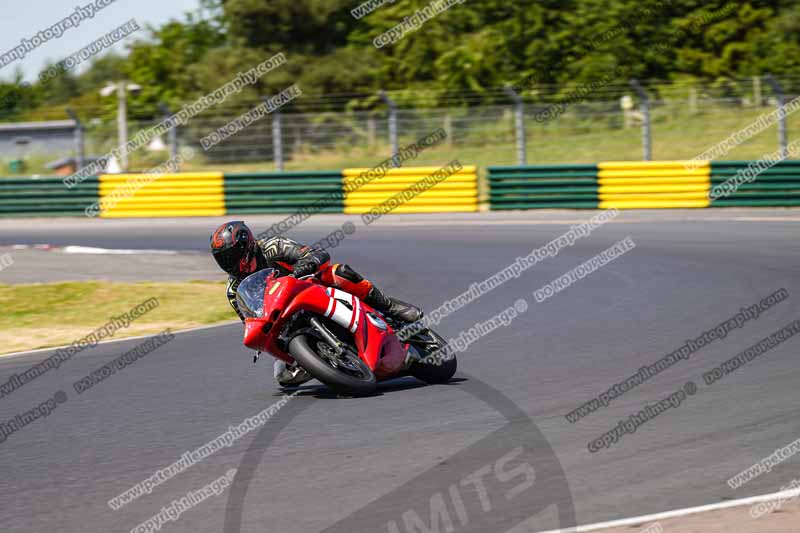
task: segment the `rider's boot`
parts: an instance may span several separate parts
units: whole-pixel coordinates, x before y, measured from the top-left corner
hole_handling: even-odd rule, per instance
[[[418,321],[423,317],[422,311],[418,308],[403,301],[384,295],[378,288],[373,285],[364,301],[388,317],[398,322],[411,323]]]
[[[281,387],[296,387],[303,384],[312,379],[312,376],[304,369],[295,364],[293,365],[289,365],[285,362],[279,359],[276,359],[274,365],[274,376],[276,380]]]

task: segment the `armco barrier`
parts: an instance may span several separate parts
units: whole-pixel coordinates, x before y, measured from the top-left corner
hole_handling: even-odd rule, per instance
[[[760,173],[753,181],[740,184],[733,193],[727,196],[722,196],[712,201],[712,207],[757,206],[800,206],[800,161],[791,160],[782,162]],[[711,175],[712,187],[716,187],[736,176],[738,172],[743,172],[754,162],[748,161],[711,162]]]
[[[166,174],[148,179],[139,174],[91,176],[73,188],[67,188],[60,177],[30,178],[0,178],[0,216],[83,216],[90,205],[101,201],[103,217],[217,216],[228,214],[291,213],[310,206],[314,213],[365,213],[439,169],[435,167],[410,167],[389,170],[384,177],[374,177],[357,187],[357,177],[369,169],[348,169],[340,171],[228,174],[209,172]],[[488,167],[489,199],[492,210],[555,208],[577,209],[760,206],[800,206],[800,161],[783,161],[753,177],[743,174],[755,161],[727,161],[703,163],[690,172],[683,161],[659,161],[655,162],[608,162],[596,164]],[[468,166],[395,209],[394,213],[473,212],[478,210],[478,186],[475,166]],[[708,193],[738,174],[742,178],[735,189],[711,201]]]
[[[747,169],[750,161],[694,162],[689,170],[687,161],[657,161],[653,162],[606,162],[595,165],[556,165],[501,167],[488,167],[491,210],[553,208],[607,208],[630,209],[657,208],[694,208],[740,206],[800,206],[800,161],[783,161],[739,186],[731,195],[710,201],[709,197],[712,187],[717,186]]]
[[[90,177],[81,183],[70,189],[65,187],[61,177],[27,178],[0,178],[0,216],[38,216],[42,217],[57,216],[83,216],[85,208],[98,200],[98,178]]]
[[[342,187],[343,178],[341,171],[316,171],[310,172],[257,173],[237,174],[224,174],[225,192],[225,205],[228,214],[289,213],[299,209],[317,204],[316,213],[339,213],[343,212]]]
[[[363,214],[430,175],[438,171],[441,167],[406,167],[388,170],[385,176],[377,178],[350,191],[358,182],[358,177],[370,169],[351,168],[343,170],[345,195],[344,204],[344,212],[350,214]],[[473,166],[464,166],[461,170],[449,176],[439,183],[391,211],[394,213],[468,212],[478,211],[477,167]]]
[[[575,165],[512,166],[493,166],[488,168],[489,194],[491,209],[496,210],[579,208],[597,209],[599,202],[597,175],[598,171],[597,165],[577,164]]]
[[[106,218],[205,216],[219,216],[225,214],[225,199],[222,172],[193,172],[189,173],[168,173],[152,176],[133,187],[129,184],[134,180],[144,178],[142,174],[117,174],[100,176],[100,216]]]
[[[656,161],[654,162],[605,162],[598,165],[598,178],[599,208],[604,209],[612,208],[623,209],[662,208],[700,208],[709,206],[710,176],[710,165],[706,161],[687,171],[687,161]]]
[[[0,179],[0,216],[40,215],[45,216],[70,215],[85,215],[88,207],[100,203],[99,216],[106,218],[203,216],[219,216],[228,214],[291,213],[306,209],[312,213],[342,213],[346,206],[349,213],[364,213],[436,171],[439,167],[389,169],[384,176],[372,173],[369,180],[358,180],[359,187],[353,183],[365,169],[350,169],[343,171],[276,172],[225,174],[218,172],[200,172],[152,174],[111,174],[90,178],[72,189],[65,187],[61,178],[30,178]],[[398,213],[476,211],[478,203],[477,168],[469,165],[394,210]]]

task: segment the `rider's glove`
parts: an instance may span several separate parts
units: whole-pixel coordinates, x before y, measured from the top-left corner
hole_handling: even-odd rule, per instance
[[[293,267],[293,271],[290,275],[293,277],[298,278],[309,275],[315,274],[319,269],[319,264],[312,259],[306,259],[297,262]]]

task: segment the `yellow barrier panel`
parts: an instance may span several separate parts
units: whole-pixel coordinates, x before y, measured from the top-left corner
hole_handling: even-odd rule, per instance
[[[182,190],[177,193],[175,188],[160,187],[158,188],[148,188],[137,191],[136,196],[138,198],[144,197],[163,196],[173,195],[177,194],[182,195],[212,195],[216,196],[218,193],[218,187],[204,186],[200,186],[189,190]],[[107,192],[100,188],[100,194]]]
[[[422,196],[410,201],[396,203],[395,208],[404,206],[409,208],[420,205],[426,205],[433,206],[437,205],[446,206],[454,206],[459,205],[474,209],[477,204],[477,196],[462,198],[447,198],[435,197],[433,198]],[[348,201],[345,207],[356,207],[367,208],[378,207],[391,200],[382,198],[372,199],[364,199],[356,198],[351,201]],[[395,209],[387,209],[392,212]]]
[[[656,209],[679,208],[705,208],[709,206],[709,199],[701,200],[659,200],[650,199],[646,200],[601,200],[598,205],[599,209],[608,209],[612,208],[621,209]]]
[[[423,175],[423,177],[432,174],[442,167],[430,166],[432,167],[405,167],[388,169],[385,176],[418,176]],[[381,171],[375,170],[368,168],[347,168],[342,171],[344,178],[360,176],[362,173],[369,175],[376,172],[380,173]],[[477,172],[477,167],[473,165],[465,166],[453,175],[475,175]]]
[[[680,169],[689,172],[686,167],[699,169],[704,168],[710,168],[710,161],[672,160],[674,161],[615,161],[599,163],[598,170],[637,170],[644,169],[648,170],[665,169]]]
[[[438,171],[442,167],[413,167],[389,169],[384,177],[376,177],[350,192],[345,192],[344,212],[348,214],[363,214],[379,207],[405,191],[409,190],[407,198],[399,197],[392,202],[397,206],[388,210],[393,213],[474,212],[478,210],[478,193],[477,170],[476,166],[466,166],[431,187],[421,181]],[[346,191],[348,186],[358,185],[361,180],[356,179],[363,174],[369,178],[370,169],[352,168],[343,170],[343,184]],[[411,192],[418,182],[422,188],[420,192]]]
[[[107,174],[101,175],[101,182],[108,183],[125,182],[132,178],[142,178],[153,179],[157,177],[158,180],[191,181],[192,182],[205,179],[214,180],[224,175],[220,172],[185,172],[183,173],[174,173],[152,174],[141,173],[119,174]]]
[[[174,189],[182,189],[181,193],[188,190],[192,190],[201,187],[219,188],[219,180],[199,180],[194,182],[180,181],[172,181],[166,179],[159,179],[149,184],[141,190],[149,190],[157,188]],[[99,190],[105,192],[110,193],[114,190],[124,188],[126,182],[116,183],[105,183],[101,182],[99,185]]]
[[[199,205],[208,206],[222,206],[223,204],[218,195],[214,194],[194,194],[185,198],[178,197],[173,194],[159,196],[150,196],[118,199],[115,203],[115,207],[130,209],[142,208],[146,208],[158,205],[159,207],[164,206],[177,208],[188,207],[194,208]]]
[[[667,178],[672,177],[688,177],[701,178],[710,174],[710,167],[703,167],[692,172],[688,171],[681,171],[678,169],[647,169],[609,170],[602,170],[597,173],[598,178],[648,178],[663,177]]]
[[[477,191],[470,190],[442,191],[433,189],[422,193],[416,196],[412,201],[417,201],[423,199],[429,199],[446,203],[450,200],[466,199],[470,200],[477,197]],[[397,193],[388,194],[379,192],[360,192],[348,194],[348,199],[352,202],[366,202],[379,203],[387,200]]]
[[[441,213],[470,212],[474,212],[475,208],[465,205],[461,206],[455,205],[438,205],[434,206],[416,205],[414,206],[402,206],[393,210],[392,213],[399,214],[430,213]]]
[[[415,184],[422,178],[418,177],[415,179],[401,182],[385,180],[378,180],[355,188],[352,192],[371,190],[391,190],[395,191],[407,188]],[[436,188],[462,188],[466,189],[471,188],[476,184],[476,178],[465,180],[463,176],[452,176],[438,184]]]
[[[698,192],[703,194],[707,194],[709,190],[709,183],[700,183],[698,184],[658,184],[636,185],[602,185],[599,190],[599,195],[608,194],[648,193],[665,193]]]
[[[699,165],[694,169],[686,169],[687,161],[658,161],[654,162],[608,162],[599,164],[598,183],[599,207],[603,209],[613,208],[624,209],[668,208],[703,208],[711,205],[708,196],[711,185],[711,168],[709,162],[691,162]]]
[[[101,175],[99,181],[101,217],[110,218],[206,216],[220,216],[225,214],[224,183],[223,172],[192,172],[175,174],[170,173],[157,175],[137,174]]]
[[[601,178],[597,180],[598,185],[607,185],[611,186],[632,185],[642,186],[651,185],[691,185],[706,184],[710,178],[709,176],[680,176],[678,177],[644,177],[622,178]]]
[[[608,201],[617,200],[622,202],[635,201],[654,201],[658,202],[662,201],[685,200],[707,200],[707,192],[684,192],[662,193],[657,195],[649,193],[617,195],[619,194],[605,194],[601,193],[598,198],[602,201]]]
[[[411,206],[405,205],[394,209],[391,213],[396,214],[431,213],[451,213],[460,212],[467,213],[476,211],[478,207],[471,205],[443,205],[439,204],[434,206],[418,205]],[[363,214],[368,213],[373,206],[368,207],[353,206],[355,207],[345,207],[343,212],[346,214]]]
[[[194,209],[170,209],[167,215],[164,209],[159,209],[114,210],[112,215],[102,215],[108,218],[148,218],[171,217],[188,217],[211,216],[224,216],[226,212],[225,208],[216,208],[205,207]]]

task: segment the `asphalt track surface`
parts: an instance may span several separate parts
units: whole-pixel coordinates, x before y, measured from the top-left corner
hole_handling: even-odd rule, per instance
[[[238,510],[242,532],[393,531],[389,523],[416,514],[431,525],[430,502],[443,493],[457,531],[507,531],[533,508],[504,501],[522,478],[502,483],[487,473],[488,510],[475,484],[457,483],[474,472],[492,466],[530,434],[512,428],[527,416],[547,442],[533,441],[543,455],[548,442],[564,474],[579,525],[775,492],[799,476],[796,457],[734,492],[725,480],[800,436],[798,338],[791,339],[712,386],[703,384],[702,374],[800,316],[800,217],[797,211],[718,210],[713,212],[623,212],[617,219],[447,318],[436,328],[448,338],[525,298],[531,307],[511,324],[481,339],[460,355],[459,379],[447,386],[420,386],[411,379],[385,384],[374,398],[331,398],[321,386],[308,385],[263,427],[115,512],[106,501],[280,399],[268,360],[253,365],[238,324],[180,333],[173,341],[78,396],[71,384],[142,341],[129,340],[91,348],[0,400],[0,422],[29,409],[62,390],[69,398],[47,417],[35,421],[0,444],[0,529],[4,532],[127,532],[191,490],[196,490],[234,468],[249,479],[187,511],[162,531],[230,531]],[[592,212],[497,215],[402,217],[362,227],[332,252],[391,293],[431,309],[506,266],[517,257],[552,240]],[[43,242],[107,247],[204,251],[214,219],[155,223],[90,221],[0,223],[0,245]],[[789,299],[575,424],[563,416],[579,405],[779,288],[788,289]],[[590,454],[586,444],[643,407],[674,392],[692,379],[699,392],[605,450]],[[532,292],[629,235],[637,248],[543,303],[535,303]],[[556,470],[540,471],[517,501],[553,503],[527,531],[561,527],[552,508],[566,509]],[[509,420],[469,390],[493,390],[513,402],[511,431],[486,441]],[[320,216],[289,233],[298,240],[315,241],[346,219]],[[53,353],[45,352],[0,358],[0,383]],[[456,485],[463,502],[458,521],[448,484]],[[240,509],[226,509],[234,495],[242,501]],[[255,226],[277,218],[257,217]],[[465,456],[461,451],[482,443]]]

